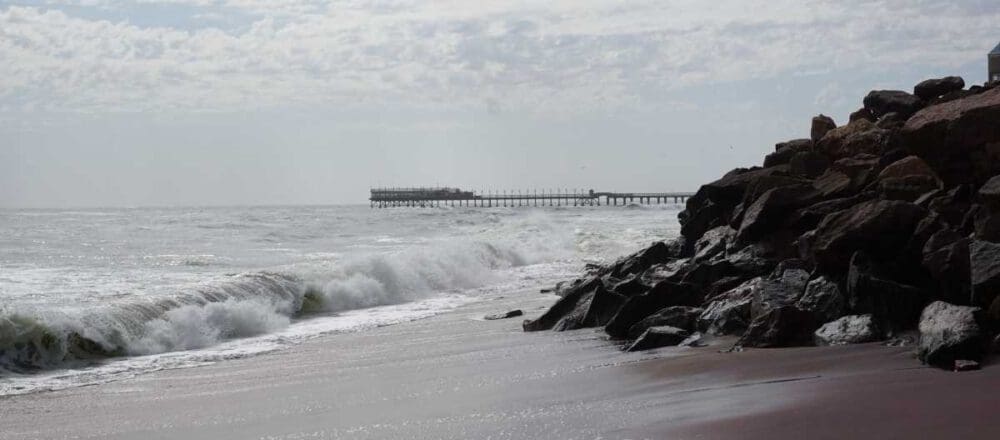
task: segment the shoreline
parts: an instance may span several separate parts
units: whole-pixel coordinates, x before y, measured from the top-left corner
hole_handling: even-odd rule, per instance
[[[4,438],[99,438],[126,439],[155,437],[208,439],[401,438],[681,438],[794,438],[798,430],[851,415],[865,408],[878,415],[881,407],[870,398],[860,405],[849,397],[880,392],[864,385],[893,376],[893,387],[904,390],[915,385],[945,389],[957,381],[982,388],[1000,383],[1000,369],[990,367],[958,376],[927,367],[915,367],[909,349],[875,344],[822,348],[750,349],[737,353],[720,352],[732,344],[732,338],[721,338],[702,348],[672,347],[637,353],[622,352],[617,344],[592,329],[524,334],[518,318],[486,321],[484,315],[520,307],[529,318],[543,312],[556,298],[528,289],[500,294],[440,315],[362,332],[323,336],[285,350],[198,367],[160,371],[108,383],[8,398],[0,408]],[[976,402],[958,401],[945,415],[952,426],[965,426],[961,411],[992,408],[992,396]],[[905,404],[913,411],[937,411],[938,400],[915,399]],[[849,438],[849,423],[830,427],[829,438]],[[795,415],[813,408],[820,412],[807,418]],[[914,420],[914,433],[924,423],[932,419]],[[887,430],[899,424],[883,419]],[[774,425],[771,420],[800,420]]]

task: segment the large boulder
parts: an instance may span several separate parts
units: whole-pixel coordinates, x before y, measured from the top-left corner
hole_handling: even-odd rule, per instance
[[[764,279],[759,277],[745,282],[739,286],[709,300],[698,320],[698,328],[706,333],[718,335],[743,333],[750,323],[750,310],[754,291]]]
[[[668,326],[689,330],[696,328],[698,318],[704,310],[700,308],[683,306],[672,306],[660,310],[652,315],[648,316],[632,326],[628,331],[628,339],[635,339],[651,327]]]
[[[923,160],[916,156],[910,155],[889,164],[878,173],[877,180],[882,180],[894,178],[902,178],[915,175],[926,176],[937,180],[937,176],[934,172]]]
[[[738,241],[746,243],[755,241],[765,234],[782,225],[787,219],[787,215],[794,209],[811,204],[819,198],[819,193],[810,185],[800,184],[802,185],[785,186],[774,188],[766,192],[747,208],[743,215],[742,222],[736,236]]]
[[[626,350],[629,352],[640,351],[669,346],[674,346],[678,345],[691,336],[691,333],[685,330],[669,326],[658,326],[649,328],[636,339]]]
[[[813,117],[811,127],[811,139],[813,142],[817,142],[821,139],[831,130],[838,128],[835,122],[831,117],[821,114],[820,115]]]
[[[654,286],[650,291],[645,294],[631,297],[626,300],[604,327],[607,334],[613,338],[619,339],[627,337],[629,329],[641,320],[664,308],[672,306],[696,306],[700,304],[703,297],[698,289],[689,284],[662,281]]]
[[[1000,87],[972,96],[925,108],[907,120],[901,131],[902,141],[912,152],[926,161],[949,187],[964,183],[983,184],[991,177],[1000,173],[1000,125],[996,121],[1000,120]]]
[[[797,302],[795,307],[814,313],[820,322],[827,322],[832,321],[843,315],[846,311],[847,306],[845,297],[836,283],[823,276],[820,276],[808,282],[804,292]]]
[[[986,349],[986,338],[980,326],[978,315],[981,309],[974,307],[958,306],[940,301],[936,301],[927,306],[922,312],[919,325],[920,337],[918,356],[924,363],[948,369],[952,368],[956,360],[969,360],[978,361],[982,359]]]
[[[785,142],[778,143],[775,148],[775,152],[767,155],[765,158],[763,165],[765,168],[788,163],[795,154],[802,152],[809,152],[813,147],[813,141],[810,139],[797,139]]]
[[[891,90],[879,90],[877,91],[872,91],[864,98],[863,102],[865,107],[870,113],[876,117],[880,117],[888,113],[899,113],[904,119],[909,117],[923,108],[925,104],[920,98],[916,96],[903,91]]]
[[[943,78],[929,79],[921,82],[914,87],[914,95],[926,101],[936,98],[949,93],[961,90],[966,86],[963,78],[956,76],[949,76]]]
[[[804,260],[813,257],[818,265],[832,269],[836,272],[842,271],[856,251],[863,250],[876,256],[892,258],[909,242],[911,234],[919,221],[927,215],[927,211],[914,204],[900,201],[874,200],[860,203],[847,209],[827,215],[820,223],[811,239],[810,249],[814,255],[803,255]]]
[[[875,180],[879,173],[880,157],[863,153],[852,157],[837,160],[821,175],[812,184],[822,198],[841,197],[855,194]]]
[[[812,312],[800,309],[796,305],[806,287],[809,273],[801,269],[793,268],[782,270],[780,266],[771,277],[763,280],[754,288],[750,308],[750,322],[746,331],[740,341],[740,345],[758,347],[776,347],[802,345],[808,345],[811,341],[813,332],[818,324]]]
[[[823,325],[814,332],[814,341],[816,345],[824,346],[856,344],[876,341],[880,339],[880,334],[874,319],[871,315],[848,315],[827,323]]]
[[[922,265],[936,282],[940,297],[954,304],[967,304],[970,299],[971,290],[970,283],[970,244],[971,240],[952,229],[943,229],[934,233],[926,242],[923,249]]]
[[[619,260],[608,268],[608,274],[613,277],[618,278],[623,278],[628,275],[642,273],[654,264],[664,263],[678,256],[672,248],[662,241],[653,243],[652,245],[636,253]]]
[[[558,323],[568,316],[579,310],[585,310],[584,307],[589,307],[590,300],[592,299],[595,291],[599,288],[604,289],[601,280],[595,276],[580,282],[564,291],[561,298],[543,314],[539,317],[533,320],[525,320],[522,326],[524,331],[539,331],[552,329]]]
[[[925,290],[892,280],[892,275],[887,268],[871,260],[870,256],[858,251],[851,259],[846,284],[848,305],[851,312],[857,314],[872,314],[880,329],[889,333],[911,329],[916,325],[920,312],[929,300],[929,294]]]
[[[888,146],[890,138],[890,132],[877,126],[868,120],[862,119],[830,131],[816,143],[816,150],[825,154],[834,160],[864,153],[878,155]]]
[[[1000,244],[977,240],[973,240],[969,245],[969,262],[971,278],[971,288],[972,292],[971,305],[987,308],[1000,293]]]
[[[805,151],[794,154],[789,160],[788,164],[790,173],[795,176],[800,176],[812,179],[822,174],[829,167],[830,163],[826,156],[813,151]]]

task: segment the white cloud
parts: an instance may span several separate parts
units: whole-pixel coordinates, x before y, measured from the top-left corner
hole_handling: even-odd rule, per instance
[[[540,2],[505,2],[356,0],[335,2],[300,0],[171,0],[167,2],[199,11],[191,19],[236,14],[251,18],[244,26],[194,28],[137,26],[138,20],[118,21],[73,15],[61,5],[119,11],[129,4],[114,0],[60,0],[46,8],[9,6],[0,10],[0,103],[6,108],[95,113],[110,111],[209,111],[322,105],[337,108],[392,106],[441,109],[484,109],[541,113],[551,115],[656,106],[663,92],[722,82],[764,78],[795,72],[858,69],[890,69],[903,65],[955,66],[981,57],[996,37],[994,24],[1000,21],[1000,7],[984,1],[952,5],[898,0],[831,2],[780,0],[765,3],[734,0],[707,3],[693,0],[618,2],[587,0]]]

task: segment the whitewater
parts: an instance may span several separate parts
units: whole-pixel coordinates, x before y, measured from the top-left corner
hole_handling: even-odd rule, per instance
[[[603,263],[677,233],[676,205],[646,207],[480,208],[371,209],[366,206],[173,208],[0,211],[0,395],[22,394],[105,382],[157,370],[195,366],[281,350],[319,336],[358,331],[429,317],[512,291],[541,288],[577,275],[586,263]]]

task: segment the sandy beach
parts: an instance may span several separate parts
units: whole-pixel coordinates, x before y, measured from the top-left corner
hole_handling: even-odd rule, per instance
[[[1000,384],[997,368],[958,374],[917,366],[909,348],[891,348],[875,344],[834,348],[806,348],[720,353],[732,340],[721,339],[704,348],[670,348],[642,353],[623,353],[601,333],[590,329],[558,333],[522,333],[519,318],[496,321],[480,320],[484,314],[522,307],[531,318],[555,299],[532,291],[494,298],[427,319],[361,332],[325,336],[283,351],[201,367],[163,371],[99,385],[10,397],[0,400],[0,439],[142,439],[165,438],[214,439],[461,439],[595,439],[870,438],[997,438],[1000,426],[983,422],[1000,397],[986,391]]]

